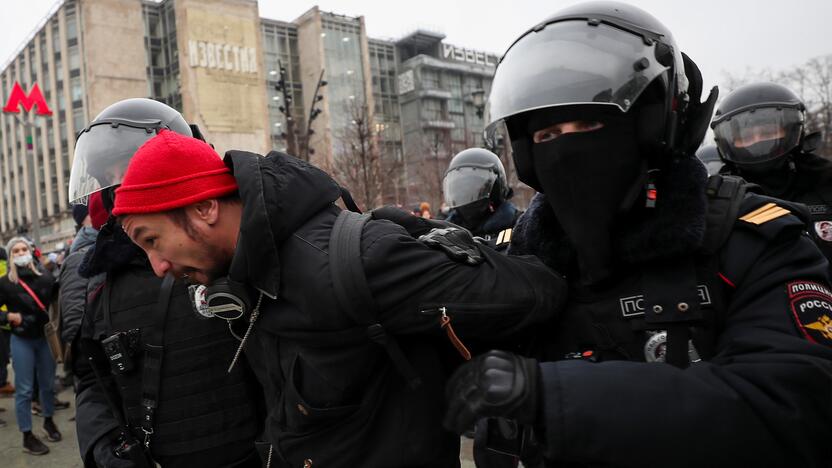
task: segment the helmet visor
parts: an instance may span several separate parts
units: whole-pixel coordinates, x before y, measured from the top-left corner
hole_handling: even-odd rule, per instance
[[[759,108],[740,113],[723,120],[714,126],[715,139],[721,153],[728,160],[737,164],[752,164],[761,163],[773,160],[786,154],[796,147],[799,143],[803,128],[803,114],[799,109],[793,108]]]
[[[531,110],[555,106],[579,104],[607,104],[616,106],[625,113],[650,83],[668,68],[656,60],[656,42],[646,43],[642,37],[606,24],[590,25],[584,20],[555,22],[538,31],[529,32],[515,43],[504,56],[496,71],[488,102],[488,113],[491,126],[507,117]]]
[[[120,184],[129,162],[136,150],[145,142],[156,135],[160,125],[158,121],[138,122],[128,122],[124,121],[112,122],[105,121],[95,123],[82,131],[77,140],[69,183],[69,200],[74,204],[86,204],[89,196],[93,193]]]
[[[443,182],[443,190],[446,204],[452,209],[464,205],[489,197],[495,182],[498,176],[494,171],[488,169],[473,167],[462,167],[449,171],[446,175]]]

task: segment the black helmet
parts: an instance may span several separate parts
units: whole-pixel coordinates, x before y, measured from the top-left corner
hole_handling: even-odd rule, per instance
[[[163,128],[188,136],[197,136],[179,112],[161,102],[144,98],[132,98],[117,102],[104,109],[86,128],[80,131],[76,142],[75,151],[69,185],[69,198],[71,202],[85,204],[89,195],[96,192],[119,184],[130,160],[137,149]]]
[[[518,161],[516,153],[528,150],[516,144],[521,137],[519,127],[510,125],[513,118],[536,110],[578,105],[612,109],[627,114],[650,84],[657,83],[662,92],[660,112],[649,121],[662,123],[648,138],[653,141],[660,141],[664,147],[672,146],[678,120],[677,115],[689,100],[688,93],[689,82],[685,74],[685,60],[670,31],[653,16],[635,6],[614,2],[590,2],[569,7],[550,17],[527,31],[510,46],[496,69],[488,102],[488,117],[487,138],[491,138],[504,121],[507,125],[520,179],[539,190],[533,171],[524,161]]]
[[[718,174],[724,163],[718,149],[715,145],[706,145],[699,148],[696,153],[696,157],[705,165],[709,175]]]
[[[711,126],[714,130],[715,140],[721,155],[725,160],[742,167],[750,168],[782,158],[800,145],[804,135],[805,107],[800,98],[793,92],[784,86],[773,83],[757,83],[742,86],[728,94],[718,107]]]
[[[489,200],[497,206],[510,197],[511,191],[508,186],[506,174],[504,167],[497,155],[483,148],[470,148],[459,153],[453,157],[445,174],[443,182],[444,199],[449,208],[453,209],[483,200]]]

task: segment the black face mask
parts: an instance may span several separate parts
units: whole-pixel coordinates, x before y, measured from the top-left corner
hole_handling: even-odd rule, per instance
[[[531,152],[536,176],[556,216],[576,251],[582,284],[591,284],[606,278],[613,270],[613,237],[618,230],[618,223],[625,222],[622,215],[630,211],[645,185],[648,161],[640,155],[634,121],[626,116],[604,116],[600,121],[604,123],[604,127],[593,131],[562,135],[549,142],[533,144]]]
[[[482,224],[488,217],[491,212],[490,207],[490,199],[486,198],[464,205],[455,208],[456,213],[462,222],[462,226],[470,230],[474,230]]]

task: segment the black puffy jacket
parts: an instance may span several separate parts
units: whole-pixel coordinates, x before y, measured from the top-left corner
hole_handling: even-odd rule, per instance
[[[394,336],[423,381],[414,389],[395,371],[383,347],[371,342],[335,298],[328,258],[330,234],[340,210],[335,204],[341,190],[327,174],[295,158],[274,151],[265,157],[231,150],[225,159],[237,180],[243,205],[241,230],[229,277],[251,287],[254,295],[264,294],[261,312],[246,350],[251,364],[264,370],[263,386],[270,409],[266,433],[276,452],[272,466],[385,467],[451,467],[459,465],[459,437],[442,429],[445,377],[461,360],[440,325],[444,309],[462,342],[504,338],[552,316],[564,299],[560,280],[534,257],[509,258],[484,248],[485,263],[474,266],[459,263],[415,240],[403,227],[386,220],[370,220],[361,237],[361,259],[371,292],[381,311],[380,320],[388,335]],[[358,339],[339,338],[339,333],[358,331]]]

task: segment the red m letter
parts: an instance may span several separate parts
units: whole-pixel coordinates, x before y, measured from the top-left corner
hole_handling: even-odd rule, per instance
[[[15,82],[10,96],[8,101],[3,109],[3,112],[10,113],[20,113],[19,105],[22,105],[27,112],[37,105],[37,115],[51,116],[52,112],[49,108],[37,84],[34,84],[28,96],[27,96],[18,82]]]

